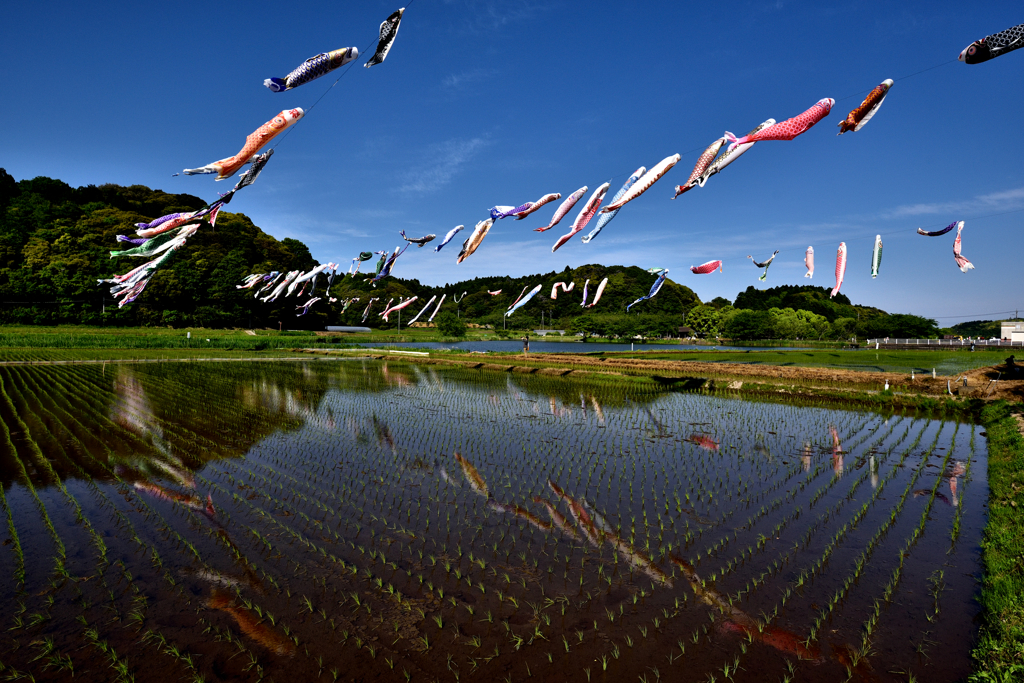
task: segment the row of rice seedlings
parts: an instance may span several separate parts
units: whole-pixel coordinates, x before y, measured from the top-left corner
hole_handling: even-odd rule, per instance
[[[914,545],[923,533],[942,478],[940,475],[933,485],[917,525],[898,552],[898,563],[893,570],[882,594],[872,604],[872,612],[862,626],[862,639],[860,648],[854,653],[852,664],[856,666],[860,659],[868,657],[871,652],[871,639],[880,617],[883,606],[891,604],[905,565],[905,561]],[[943,460],[943,470],[947,466],[952,454],[955,443],[955,434]],[[912,481],[902,495],[899,504],[901,507],[913,485]],[[938,614],[938,595],[940,589],[933,592],[935,603],[935,614]]]
[[[963,479],[962,490],[959,495],[961,500],[965,499],[967,487],[971,480],[971,472],[972,464],[975,458],[975,425],[972,425],[967,459],[963,474]],[[954,499],[956,507],[953,523],[951,529],[951,538],[950,547],[946,554],[951,554],[955,549],[956,543],[959,538],[964,506]],[[958,495],[954,490],[953,495]]]
[[[762,612],[763,620],[758,620],[757,625],[760,632],[765,632],[772,620],[778,616],[779,608],[784,605],[793,592],[794,587],[792,586],[785,591],[780,602],[769,612]],[[746,655],[747,649],[745,643],[741,641],[740,645],[741,651],[741,655],[737,655],[726,661],[722,668],[723,675],[727,678],[731,675],[735,675],[739,668],[743,655]],[[753,590],[759,585],[764,585],[764,581],[767,576],[772,574],[783,566],[783,562],[777,561],[774,564],[753,581]],[[799,656],[808,658],[812,656],[812,651],[805,649],[809,646],[812,639],[808,639],[802,649],[797,643],[794,643],[795,650]],[[730,606],[739,599],[744,592],[748,593],[752,590],[749,583],[746,591],[741,591],[734,596],[725,596]],[[794,550],[806,544],[809,539],[810,532],[812,528],[804,538],[802,543],[798,543],[794,546]],[[752,642],[755,636],[754,632],[750,632],[746,634],[747,642]],[[695,644],[698,643],[699,632],[695,631],[692,639]],[[797,580],[797,587],[802,586],[804,577],[802,574]],[[841,505],[851,497],[847,495],[836,504]],[[714,611],[710,611],[709,615],[711,622],[714,623]],[[780,640],[784,634],[779,635],[773,635],[773,640]],[[904,458],[915,447],[913,446],[904,453]],[[895,475],[898,466],[893,468],[890,477]],[[703,589],[707,588],[706,583],[702,578],[701,585]],[[704,626],[704,634],[708,635],[707,625]],[[866,473],[859,478],[862,479],[868,475]],[[879,487],[876,491],[876,498],[880,489]],[[883,435],[876,444],[881,442]],[[893,448],[893,446],[889,450],[890,454]],[[904,438],[907,432],[904,432]],[[724,606],[720,609],[724,610]]]
[[[922,456],[920,465],[914,472],[897,502],[890,509],[890,513],[867,543],[854,564],[854,571],[844,582],[841,588],[829,598],[826,604],[820,611],[811,628],[810,639],[814,640],[826,619],[830,617],[834,609],[845,596],[862,571],[866,560],[888,530],[899,518],[906,500],[917,480],[924,471],[929,457],[938,443],[942,429],[938,429],[935,439]],[[836,540],[835,538],[811,572],[812,574],[820,570],[834,550]],[[875,492],[870,503],[877,499],[884,487],[879,487]],[[868,507],[862,507],[858,514],[862,518]]]
[[[871,472],[865,471],[852,481],[847,493],[810,524],[801,538],[793,547],[764,570],[761,575],[752,581],[755,588],[786,564],[786,558],[808,544],[815,530],[832,517],[847,503],[853,500],[856,491],[862,483],[869,478]],[[755,543],[740,550],[739,554],[726,561],[721,571],[723,577],[728,575],[730,568],[739,566],[753,558],[755,554],[769,549],[768,540],[773,537],[778,537],[785,528],[800,515],[801,510],[798,506],[792,514],[775,525],[767,534],[763,532],[758,535]],[[894,423],[889,431],[879,437],[868,450],[873,451],[889,437],[898,423]],[[885,455],[886,459],[906,436],[909,430],[909,425],[898,441],[891,445]],[[737,600],[751,589],[749,580],[746,591],[739,591],[736,596]],[[832,477],[823,488],[832,486],[840,480]],[[822,497],[815,493],[811,507]],[[884,459],[878,464],[879,468],[884,464]],[[711,580],[714,581],[716,574],[712,573]],[[895,470],[890,476],[895,476]]]

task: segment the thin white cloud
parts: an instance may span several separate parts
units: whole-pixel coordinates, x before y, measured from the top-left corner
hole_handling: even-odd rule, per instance
[[[447,75],[442,80],[442,85],[448,89],[455,90],[470,84],[484,80],[498,73],[492,69],[477,68]]]
[[[1012,210],[1024,206],[1024,187],[981,195],[965,200],[945,202],[921,203],[899,206],[882,214],[884,218],[899,218],[913,216],[944,214],[961,212],[990,211]]]
[[[450,183],[452,179],[476,154],[490,143],[486,139],[477,137],[465,140],[451,140],[429,147],[426,156],[432,160],[429,166],[425,164],[406,173],[404,177],[405,183],[398,190],[404,193],[423,194],[434,191]]]
[[[553,3],[541,3],[528,0],[506,0],[500,3],[493,0],[446,0],[447,5],[462,5],[466,9],[455,23],[456,27],[466,32],[475,33],[487,32],[516,23],[531,19],[544,10],[549,10],[553,7]]]

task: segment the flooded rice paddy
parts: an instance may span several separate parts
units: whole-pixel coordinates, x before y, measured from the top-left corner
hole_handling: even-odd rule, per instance
[[[169,680],[382,681],[712,681],[957,680],[969,674],[986,488],[985,436],[972,424],[647,390],[637,386],[356,360],[291,363],[0,367],[2,514],[0,560],[0,663],[6,678],[141,681]]]

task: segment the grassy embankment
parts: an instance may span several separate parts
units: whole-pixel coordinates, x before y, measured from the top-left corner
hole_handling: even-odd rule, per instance
[[[977,646],[974,651],[975,671],[972,681],[990,681],[1007,682],[1024,680],[1024,438],[1021,434],[1020,406],[1000,401],[983,408],[980,420],[987,430],[988,452],[988,481],[990,489],[988,519],[982,542],[982,557],[984,576],[981,598],[984,613]]]

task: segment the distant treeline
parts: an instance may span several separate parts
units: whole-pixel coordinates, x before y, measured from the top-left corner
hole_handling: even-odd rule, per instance
[[[110,250],[117,249],[116,234],[134,234],[134,225],[169,213],[201,209],[206,203],[195,195],[171,194],[141,186],[93,185],[77,188],[47,177],[18,181],[0,168],[0,323],[41,324],[105,324],[123,326],[285,327],[295,329],[322,329],[326,325],[359,324],[370,297],[379,297],[366,323],[375,328],[396,327],[397,315],[387,324],[374,315],[391,298],[416,296],[420,299],[403,312],[406,323],[433,296],[447,295],[444,310],[455,309],[463,321],[503,328],[503,313],[523,289],[543,285],[538,297],[507,321],[510,328],[527,329],[541,326],[611,336],[678,336],[682,326],[699,335],[754,339],[790,338],[829,339],[859,336],[929,337],[939,332],[934,321],[910,315],[891,315],[878,309],[853,305],[844,294],[830,300],[826,287],[782,286],[760,291],[750,286],[732,302],[720,297],[704,305],[691,289],[668,279],[658,295],[625,313],[625,305],[646,294],[657,277],[638,267],[589,265],[521,277],[498,276],[477,278],[441,287],[425,286],[415,279],[389,278],[372,288],[365,277],[336,279],[331,294],[340,300],[359,297],[343,314],[341,303],[317,302],[309,315],[297,318],[295,296],[268,305],[253,299],[254,291],[235,289],[247,273],[309,269],[317,265],[305,243],[289,238],[278,240],[262,231],[244,214],[221,212],[215,230],[204,225],[156,276],[137,302],[121,309],[98,280],[137,266],[140,260],[109,259]],[[581,307],[583,285],[589,278],[589,300],[604,277],[609,280],[599,305],[589,310]],[[551,285],[558,281],[575,282],[574,290],[550,300]],[[398,273],[417,250],[415,246],[395,266]],[[365,245],[352,245],[353,255]]]

